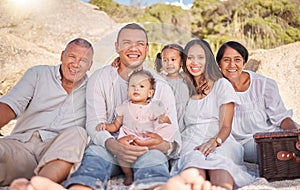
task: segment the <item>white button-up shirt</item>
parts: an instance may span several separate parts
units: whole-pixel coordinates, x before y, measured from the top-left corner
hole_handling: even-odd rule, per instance
[[[12,108],[16,115],[18,120],[13,130],[11,135],[6,138],[16,139],[25,142],[29,140],[34,132],[38,131],[43,141],[53,138],[57,135],[60,130],[70,127],[77,126],[84,127],[86,119],[86,104],[85,100],[87,77],[81,85],[71,93],[69,95],[62,86],[61,82],[60,65],[54,66],[41,65],[39,66],[35,66],[27,70],[22,78],[6,95],[0,98],[0,102],[6,103]]]

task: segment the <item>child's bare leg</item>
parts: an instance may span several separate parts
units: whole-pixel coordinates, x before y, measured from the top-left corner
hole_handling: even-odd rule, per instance
[[[125,178],[123,184],[127,186],[132,184],[133,182],[133,175],[132,168],[130,167],[131,165],[129,163],[125,162],[122,160],[118,160],[118,162],[125,176]]]

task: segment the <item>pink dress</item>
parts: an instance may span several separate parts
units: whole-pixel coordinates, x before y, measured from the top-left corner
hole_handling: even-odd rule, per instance
[[[130,101],[126,100],[126,101],[116,108],[116,114],[119,116],[123,116],[123,124],[119,131],[119,138],[129,135],[133,135],[137,137],[142,140],[146,140],[148,138],[144,136],[144,132],[153,132],[159,134],[165,141],[173,142],[174,131],[175,131],[173,126],[169,124],[165,123],[161,124],[158,123],[158,117],[166,112],[164,105],[159,101],[151,101],[146,105],[142,105],[134,104]]]

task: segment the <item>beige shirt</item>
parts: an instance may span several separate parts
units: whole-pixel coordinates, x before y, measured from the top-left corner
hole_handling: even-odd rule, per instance
[[[58,134],[60,130],[70,127],[77,126],[84,127],[86,119],[86,105],[85,98],[87,77],[81,85],[70,94],[68,94],[62,86],[61,82],[60,65],[54,66],[39,65],[41,66],[35,66],[27,70],[22,78],[6,95],[0,98],[0,102],[8,104],[13,110],[17,116],[17,123],[11,135],[6,138],[16,139],[25,142],[29,140],[34,132],[38,131],[43,141],[53,138]]]

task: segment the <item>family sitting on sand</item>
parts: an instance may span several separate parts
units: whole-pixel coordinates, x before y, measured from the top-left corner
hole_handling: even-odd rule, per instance
[[[106,189],[108,181],[114,176],[125,174],[124,184],[131,189],[225,189],[229,190],[248,185],[256,178],[248,172],[243,162],[256,163],[256,144],[253,138],[253,133],[294,129],[298,127],[292,119],[292,111],[285,108],[275,81],[256,73],[242,69],[248,60],[248,51],[240,42],[228,41],[220,47],[215,57],[208,42],[202,39],[191,39],[183,48],[177,44],[167,44],[157,56],[156,63],[157,72],[143,66],[149,48],[148,37],[144,28],[134,22],[124,26],[119,30],[115,44],[115,49],[119,57],[111,64],[98,69],[88,78],[86,73],[92,66],[94,50],[90,42],[84,39],[77,38],[69,42],[61,54],[61,64],[54,66],[39,65],[28,69],[19,82],[5,95],[0,98],[0,128],[13,119],[18,119],[11,135],[0,139],[0,186],[10,186],[11,190],[75,189],[79,190]]]

